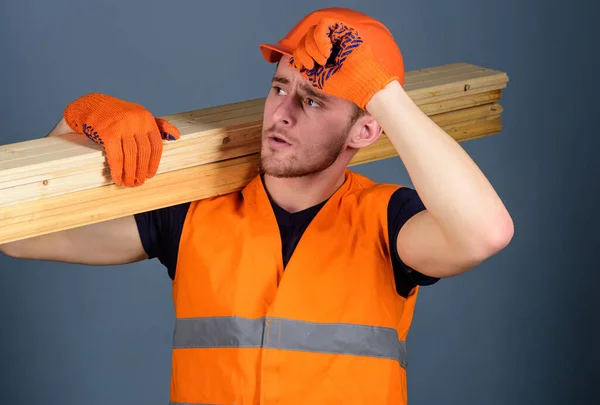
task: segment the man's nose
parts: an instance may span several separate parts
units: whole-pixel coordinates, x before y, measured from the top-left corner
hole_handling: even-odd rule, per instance
[[[293,126],[296,122],[296,117],[298,106],[297,106],[293,96],[286,96],[281,99],[281,101],[276,108],[273,114],[274,121],[283,127],[288,127]]]

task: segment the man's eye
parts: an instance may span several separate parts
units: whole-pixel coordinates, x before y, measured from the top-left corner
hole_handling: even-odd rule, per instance
[[[316,101],[312,99],[308,98],[310,99],[307,99],[307,103],[312,106],[315,107],[320,107],[320,104]],[[312,104],[314,105],[311,105]]]

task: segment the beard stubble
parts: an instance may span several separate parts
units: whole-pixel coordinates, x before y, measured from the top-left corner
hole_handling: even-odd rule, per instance
[[[330,167],[336,160],[343,151],[349,128],[348,126],[333,137],[326,143],[313,146],[309,150],[299,151],[285,158],[277,156],[280,151],[273,150],[266,154],[264,148],[270,148],[267,146],[262,146],[259,166],[261,172],[277,178],[294,178],[301,177],[320,172]],[[274,125],[263,132],[263,139],[269,136],[280,134],[289,139],[285,131],[278,129]]]

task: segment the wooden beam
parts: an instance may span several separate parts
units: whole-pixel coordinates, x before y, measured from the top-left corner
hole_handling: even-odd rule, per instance
[[[116,218],[158,208],[232,192],[240,189],[257,174],[264,98],[164,116],[180,129],[181,140],[166,143],[158,174],[142,186],[130,188],[113,185],[102,148],[81,135],[75,134],[40,139],[0,146],[0,243],[12,241]],[[501,132],[501,107],[498,103],[509,80],[505,73],[465,63],[458,63],[408,72],[404,88],[420,108],[457,141],[464,141]],[[359,151],[351,162],[351,166],[397,156],[396,152],[385,135],[369,147]]]

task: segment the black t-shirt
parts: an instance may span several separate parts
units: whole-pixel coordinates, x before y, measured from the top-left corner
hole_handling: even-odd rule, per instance
[[[150,258],[157,258],[167,268],[169,276],[174,280],[181,235],[190,203],[182,204],[138,214],[135,217],[143,246],[146,252]],[[280,229],[284,269],[303,233],[311,221],[323,206],[325,202],[296,213],[289,213],[270,200]],[[392,196],[388,205],[388,232],[390,241],[395,241],[402,226],[415,214],[425,209],[424,205],[414,189],[404,187],[397,190]],[[429,285],[435,283],[439,279],[429,277],[411,270],[405,266],[398,254],[395,243],[390,243],[392,251],[392,259],[397,291],[400,296],[406,297],[416,285]]]

